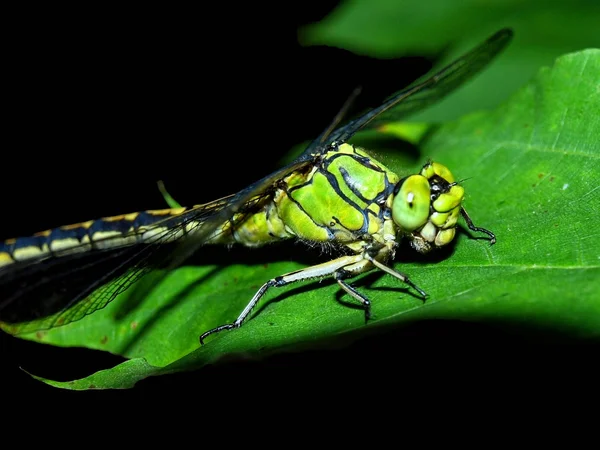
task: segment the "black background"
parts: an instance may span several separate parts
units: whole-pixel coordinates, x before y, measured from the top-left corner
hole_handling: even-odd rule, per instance
[[[315,8],[294,0],[278,7],[266,5],[213,5],[189,9],[169,7],[55,9],[15,11],[4,66],[7,101],[1,169],[2,215],[0,237],[8,238],[91,218],[165,206],[155,184],[162,178],[172,194],[183,204],[201,203],[235,191],[276,169],[290,147],[314,138],[326,126],[355,86],[366,87],[357,107],[371,105],[428,70],[435,55],[419,55],[381,62],[331,48],[301,48],[296,39],[297,26],[321,19],[336,3],[323,1]],[[318,350],[275,356],[262,361],[233,362],[195,372],[143,380],[133,390],[77,393],[50,388],[32,379],[18,367],[56,379],[74,379],[120,362],[122,358],[84,349],[61,349],[26,342],[1,334],[2,372],[10,381],[2,386],[4,399],[28,398],[37,405],[67,404],[106,405],[123,400],[172,401],[174,406],[191,400],[200,415],[210,415],[223,406],[233,415],[257,402],[277,409],[300,403],[331,404],[345,398],[395,406],[403,398],[434,393],[495,396],[499,392],[520,385],[520,392],[540,388],[540,380],[565,387],[596,377],[597,342],[581,343],[554,334],[516,328],[453,322],[427,322],[373,336],[338,350]]]

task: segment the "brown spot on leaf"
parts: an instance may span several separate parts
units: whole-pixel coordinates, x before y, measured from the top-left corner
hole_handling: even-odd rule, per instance
[[[36,334],[36,338],[41,340],[42,339],[43,339],[46,333],[41,331],[37,331]]]
[[[65,317],[60,317],[57,321],[57,325],[59,325],[63,324],[65,319],[63,318]]]
[[[543,178],[544,174],[543,173],[539,173],[538,176],[539,179]]]
[[[100,342],[102,343],[100,344],[106,344],[107,340],[108,342],[108,338],[105,334],[105,336],[103,336]]]
[[[138,322],[137,321],[133,321],[130,326],[132,330],[135,330],[137,328],[138,324]]]
[[[553,182],[555,178],[554,176],[551,176],[549,180],[551,182]]]

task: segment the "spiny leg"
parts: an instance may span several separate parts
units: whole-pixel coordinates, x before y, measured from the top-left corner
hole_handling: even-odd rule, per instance
[[[496,241],[496,237],[494,233],[484,228],[474,226],[474,225],[471,219],[465,209],[461,207],[461,214],[465,220],[469,229],[473,231],[480,232],[487,234],[490,238],[490,245],[494,245]]]
[[[400,280],[420,293],[423,298],[427,298],[428,294],[409,279],[408,276],[389,267],[376,260],[370,256],[366,254],[366,258],[374,265],[381,270],[391,275]]]
[[[317,278],[322,278],[334,274],[339,270],[346,266],[354,264],[364,259],[363,255],[355,255],[341,257],[331,261],[286,274],[272,279],[263,284],[255,294],[239,316],[233,323],[221,325],[202,334],[199,339],[202,346],[205,339],[210,335],[225,330],[229,330],[239,328],[247,318],[263,296],[270,287],[281,287],[294,282]]]
[[[358,262],[352,268],[351,266],[338,270],[334,275],[334,277],[343,290],[363,305],[365,312],[366,321],[370,320],[371,312],[371,303],[369,299],[343,280],[364,271],[364,263],[368,261],[377,268],[391,275],[400,280],[420,293],[423,298],[427,298],[427,293],[411,281],[406,274],[398,272],[373,258],[367,251],[364,255],[364,260]],[[353,268],[356,273],[353,275]]]
[[[210,335],[224,330],[228,330],[240,327],[243,322],[251,312],[256,305],[269,288],[273,286],[284,286],[286,283],[278,285],[278,279],[283,277],[279,277],[270,280],[261,286],[236,320],[230,324],[225,324],[212,329],[202,334],[199,339],[201,345],[204,345],[204,339]]]
[[[297,281],[326,277],[332,275],[345,292],[360,302],[365,308],[365,314],[367,321],[370,317],[370,301],[342,279],[364,272],[367,268],[366,264],[371,263],[378,268],[400,280],[416,290],[426,299],[427,294],[410,280],[406,275],[396,271],[379,262],[367,253],[357,255],[340,257],[334,260],[280,276],[267,281],[255,294],[239,316],[233,323],[221,325],[202,334],[199,339],[202,346],[206,337],[212,334],[241,327],[244,322],[270,287],[281,287]]]
[[[362,294],[357,290],[343,280],[351,275],[347,272],[342,269],[338,271],[334,274],[334,278],[344,291],[352,297],[361,303],[364,308],[365,312],[365,321],[369,320],[371,316],[371,303],[367,297]]]

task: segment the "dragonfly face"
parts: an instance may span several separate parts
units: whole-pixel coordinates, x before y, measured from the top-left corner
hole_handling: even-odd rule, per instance
[[[453,240],[464,194],[464,189],[456,183],[452,174],[445,166],[436,162],[428,162],[423,168],[420,174],[410,176],[403,179],[396,186],[394,199],[392,205],[392,217],[402,234],[408,238],[413,248],[421,253],[425,253],[448,244]]]

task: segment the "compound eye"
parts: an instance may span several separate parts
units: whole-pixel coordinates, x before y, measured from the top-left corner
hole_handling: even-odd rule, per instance
[[[423,167],[421,174],[422,175],[429,179],[436,175],[440,176],[442,178],[449,183],[454,183],[455,179],[453,175],[447,167],[439,163],[435,162],[432,162]]]
[[[414,175],[409,177],[404,181],[394,199],[392,205],[392,217],[395,223],[405,231],[413,231],[424,225],[428,220],[430,213],[430,188],[429,181],[423,175]]]

